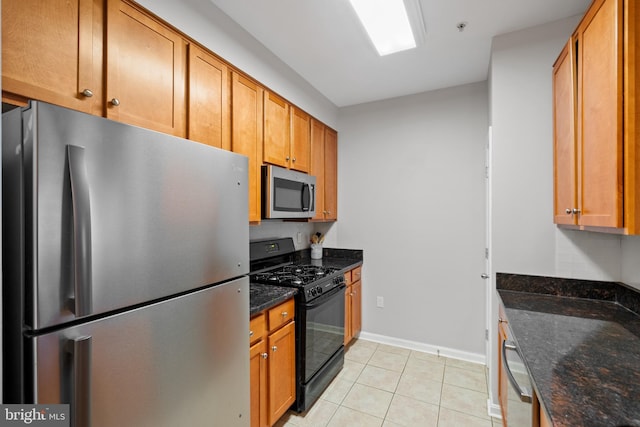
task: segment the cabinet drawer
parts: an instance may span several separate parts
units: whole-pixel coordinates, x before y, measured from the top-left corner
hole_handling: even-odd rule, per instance
[[[361,280],[361,272],[362,268],[361,266],[351,270],[351,278],[352,282],[355,282]]]
[[[265,312],[260,314],[250,319],[250,344],[259,341],[264,335],[267,329]]]
[[[295,300],[291,299],[273,308],[268,311],[268,317],[269,321],[268,326],[270,332],[278,328],[282,325],[294,319],[294,312],[295,306],[294,301]]]
[[[349,272],[344,273],[344,278],[346,283],[345,283],[348,287],[352,282],[352,271],[347,271]]]

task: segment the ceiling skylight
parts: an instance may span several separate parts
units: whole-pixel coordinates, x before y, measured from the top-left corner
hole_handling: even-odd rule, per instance
[[[380,56],[386,55],[405,50],[415,48],[417,44],[411,27],[409,18],[405,7],[404,0],[350,0],[350,2],[363,25]]]

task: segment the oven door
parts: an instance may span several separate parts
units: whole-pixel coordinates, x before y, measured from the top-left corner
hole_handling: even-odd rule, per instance
[[[330,292],[304,304],[304,309],[306,313],[306,320],[303,326],[305,337],[305,353],[306,359],[305,364],[304,383],[308,383],[311,378],[327,363],[332,356],[342,348],[344,340],[345,318],[345,292],[346,286],[343,285],[330,291]]]

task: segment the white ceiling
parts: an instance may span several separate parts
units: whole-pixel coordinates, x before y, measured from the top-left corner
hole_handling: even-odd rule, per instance
[[[415,49],[379,58],[347,0],[210,0],[218,7],[269,49],[336,105],[340,107],[427,91],[485,80],[488,72],[492,36],[498,35],[583,13],[592,0],[420,0],[426,31],[425,44]],[[457,24],[464,21],[468,24],[463,32],[458,31]]]

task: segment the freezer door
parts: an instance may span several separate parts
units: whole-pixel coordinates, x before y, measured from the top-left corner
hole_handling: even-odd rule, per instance
[[[190,426],[249,427],[250,419],[248,330],[249,326],[249,278],[244,278],[156,304],[35,338],[35,403],[71,403],[71,414],[76,426],[105,427],[138,426],[159,427]]]
[[[26,324],[35,330],[71,320],[161,298],[247,274],[249,269],[248,180],[248,165],[246,157],[190,141],[34,101],[22,114],[22,147],[4,151],[14,153],[8,163],[24,158],[22,173],[14,182],[24,181],[24,217],[19,213],[13,213],[14,221],[23,221],[26,258],[25,297],[27,301]]]

